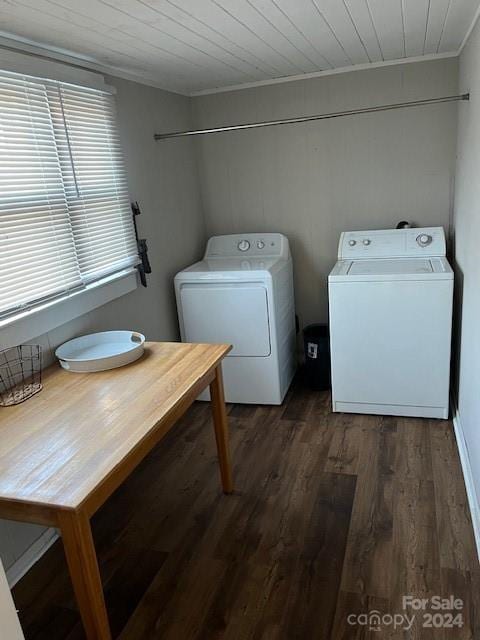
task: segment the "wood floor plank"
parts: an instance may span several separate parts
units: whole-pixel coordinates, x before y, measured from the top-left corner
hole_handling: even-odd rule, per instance
[[[109,615],[111,631],[114,638],[118,636],[135,610],[153,580],[160,570],[168,555],[151,549],[127,547],[113,548],[111,561],[115,563],[116,567],[111,577],[104,586],[105,599]]]
[[[51,640],[52,637],[68,637],[76,628],[77,632],[81,630],[81,622],[79,613],[71,609],[61,607],[48,603],[45,607],[42,612],[29,627],[29,636],[37,640]]]
[[[256,405],[239,404],[235,404],[231,406],[228,414],[230,418],[236,418],[247,419],[249,420],[254,419],[255,413],[257,409]]]
[[[318,477],[316,498],[311,516],[307,526],[296,567],[292,576],[292,584],[284,614],[282,627],[288,637],[301,639],[306,637],[317,638],[326,638],[331,637],[338,593],[340,586],[356,483],[355,476],[325,473]]]
[[[406,477],[399,475],[394,478],[394,505],[393,512],[394,534],[392,556],[392,565],[396,568],[391,574],[390,608],[393,612],[415,614],[415,619],[409,632],[409,637],[425,640],[443,640],[443,630],[424,628],[422,613],[403,609],[403,596],[411,595],[417,598],[430,598],[443,595],[441,588],[441,574],[436,524],[435,501],[433,481],[420,478]]]
[[[307,419],[312,407],[314,400],[314,394],[308,390],[304,377],[304,372],[300,371],[295,378],[292,384],[290,391],[285,400],[285,407],[282,413],[282,418],[285,419],[298,421],[302,421]]]
[[[360,419],[363,425],[363,439],[357,466],[358,474],[357,487],[346,554],[342,583],[342,591],[364,594],[374,597],[389,599],[391,585],[393,541],[393,481],[396,440],[396,426],[394,421],[372,416],[366,416]]]
[[[325,466],[325,471],[341,473],[356,474],[359,461],[359,457],[364,439],[364,432],[361,425],[352,415],[346,414],[339,414],[330,419],[329,428],[333,433],[329,449]]]
[[[476,552],[474,537],[462,473],[452,425],[449,421],[429,421],[429,425],[432,454],[432,464],[435,489],[435,499],[440,555],[440,561],[442,568],[468,570],[471,565],[471,558]]]
[[[51,615],[55,617],[57,609],[64,610],[75,610],[75,600],[71,583],[66,568],[66,563],[61,540],[58,540],[38,562],[31,568],[26,577],[17,584],[14,590],[15,603],[21,614],[22,625],[27,629],[47,626],[49,615],[44,612],[53,607],[54,611]]]
[[[395,472],[402,478],[408,478],[429,480],[433,480],[432,460],[430,438],[430,426],[428,420],[412,418],[397,418],[397,441],[395,465]]]
[[[93,518],[93,531],[112,625],[121,640],[344,640],[440,640],[480,638],[479,621],[480,573],[469,519],[462,476],[450,422],[332,414],[329,393],[308,391],[299,378],[289,393],[285,406],[230,406],[229,417],[236,490],[232,496],[224,496],[218,486],[215,446],[208,403],[197,403]],[[16,586],[14,593],[27,640],[83,640],[61,546],[58,542]],[[409,632],[373,631],[346,623],[348,613],[364,613],[373,609],[392,614],[401,611],[401,596],[410,593],[415,596],[458,594],[465,602],[465,627],[455,635],[442,630],[425,630],[418,620]]]
[[[278,574],[281,570],[278,564],[264,565],[253,562],[230,563],[204,621],[204,627],[196,640],[209,640],[226,637],[232,640],[236,639],[253,638],[256,634],[261,633],[261,623],[267,612],[271,611],[270,595],[278,579]]]
[[[472,572],[464,570],[445,569],[441,569],[441,574],[442,596],[447,597],[451,594],[462,600],[463,604],[461,611],[463,618],[463,627],[444,631],[445,640],[475,640],[480,637],[480,620],[478,606],[478,601],[480,584],[477,572]]]

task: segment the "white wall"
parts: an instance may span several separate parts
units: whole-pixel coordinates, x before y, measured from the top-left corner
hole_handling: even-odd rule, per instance
[[[339,233],[344,230],[392,227],[401,219],[411,220],[420,225],[448,225],[452,201],[456,135],[456,105],[451,104],[365,115],[311,123],[219,134],[199,138],[197,143],[203,202],[208,234],[255,231],[281,231],[289,237],[293,251],[297,307],[302,325],[327,319],[326,277],[335,260]],[[457,60],[449,59],[368,70],[193,98],[196,125],[202,127],[305,115],[452,94],[457,92]]]
[[[480,281],[480,89],[480,23],[477,24],[460,58],[460,91],[470,93],[470,101],[461,105],[459,114],[456,188],[454,221],[456,288],[456,391],[458,398],[458,417],[465,441],[476,496],[471,496],[476,502],[472,510],[474,519],[479,519],[478,500],[480,493]]]
[[[9,640],[24,640],[24,636],[22,632],[15,607],[10,594],[1,561],[0,562],[0,614],[2,638]]]
[[[190,99],[178,95],[115,78],[107,78],[107,82],[116,87],[119,128],[126,164],[131,198],[139,202],[143,214],[137,220],[141,237],[147,237],[153,273],[148,278],[148,288],[140,287],[135,291],[91,312],[36,339],[44,348],[45,364],[53,361],[53,351],[61,343],[75,336],[96,330],[115,329],[134,329],[144,333],[151,340],[177,340],[178,332],[173,287],[173,275],[180,269],[201,257],[205,242],[204,223],[201,207],[196,163],[191,140],[180,145],[170,142],[160,144],[153,139],[153,134],[160,130],[190,128]],[[0,521],[0,555],[11,579],[15,571],[12,565],[22,557],[26,549],[36,541],[36,547],[41,546],[44,527]]]

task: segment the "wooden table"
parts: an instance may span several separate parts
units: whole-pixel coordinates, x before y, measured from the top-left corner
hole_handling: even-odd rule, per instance
[[[88,640],[109,640],[111,636],[90,524],[90,518],[183,414],[203,389],[210,385],[214,426],[222,484],[225,494],[233,491],[228,445],[227,423],[220,363],[232,347],[228,345],[161,343],[147,343],[144,356],[133,364],[111,371],[85,374],[69,373],[55,365],[45,370],[43,390],[23,404],[0,409],[0,517],[57,527],[60,531],[75,593]]]

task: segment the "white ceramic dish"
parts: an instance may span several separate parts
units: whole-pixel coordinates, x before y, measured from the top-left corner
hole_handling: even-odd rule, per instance
[[[144,348],[145,336],[137,332],[131,331],[108,331],[83,336],[71,340],[58,347],[55,354],[63,368],[72,372],[94,372],[103,371],[123,366],[136,360],[144,354]]]

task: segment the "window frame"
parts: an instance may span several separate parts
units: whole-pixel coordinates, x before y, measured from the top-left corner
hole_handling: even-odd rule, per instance
[[[49,299],[39,300],[24,308],[20,308],[0,318],[0,349],[6,349],[32,340],[76,318],[80,317],[113,300],[135,290],[138,286],[137,267],[133,265],[118,271],[88,282],[83,287],[65,292]],[[69,83],[64,80],[50,79],[44,76],[12,71],[24,76],[30,76],[33,80],[48,83],[62,83],[75,85],[75,82]],[[115,88],[105,85],[101,87],[84,85],[78,83],[77,87],[112,94],[116,93]],[[13,73],[7,67],[6,73]]]
[[[138,285],[138,272],[134,266],[86,285],[86,287],[6,317],[0,321],[0,349],[7,349],[33,340],[61,326],[137,289]]]

